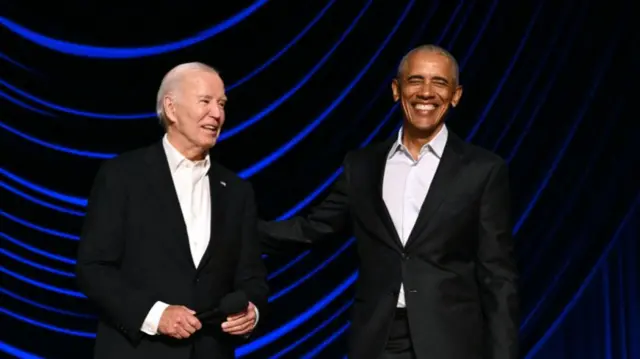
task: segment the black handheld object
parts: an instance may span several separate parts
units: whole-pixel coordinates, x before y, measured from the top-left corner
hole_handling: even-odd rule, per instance
[[[221,299],[218,307],[216,308],[197,313],[196,316],[203,324],[218,324],[225,320],[227,316],[235,314],[246,310],[249,302],[245,292],[237,291],[228,294]]]

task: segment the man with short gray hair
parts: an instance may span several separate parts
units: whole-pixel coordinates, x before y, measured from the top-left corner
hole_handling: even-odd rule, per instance
[[[95,349],[95,358],[115,359],[144,358],[220,359],[234,358],[234,347],[253,331],[258,321],[259,310],[267,304],[266,272],[260,256],[254,195],[251,185],[210,158],[209,151],[216,144],[225,120],[226,95],[223,82],[216,70],[202,63],[186,63],[175,67],[164,76],[158,92],[156,108],[160,122],[166,132],[162,140],[148,147],[126,153],[104,163],[97,174],[91,193],[79,247],[77,270],[79,286],[101,311]]]
[[[506,162],[495,154],[466,142],[446,127],[445,120],[448,112],[459,105],[463,90],[460,84],[457,61],[449,52],[439,46],[430,44],[415,48],[403,57],[398,67],[398,74],[391,84],[391,95],[403,111],[402,127],[393,138],[352,151],[345,156],[343,170],[325,200],[309,211],[307,216],[261,223],[266,247],[277,250],[291,242],[312,243],[350,231],[357,240],[359,269],[349,339],[348,359],[516,359],[518,355],[518,275],[511,231],[509,177]]]

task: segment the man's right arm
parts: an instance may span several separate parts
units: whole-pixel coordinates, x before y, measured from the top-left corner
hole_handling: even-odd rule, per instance
[[[348,192],[349,184],[347,161],[346,160],[342,171],[333,185],[327,197],[318,205],[312,208],[309,214],[305,217],[298,216],[287,220],[266,222],[262,221],[259,225],[263,243],[267,253],[271,252],[278,253],[290,246],[302,244],[310,244],[345,231],[349,224],[350,213]]]
[[[99,170],[89,197],[88,210],[85,218],[79,245],[77,265],[76,270],[79,287],[87,296],[119,330],[133,341],[139,340],[142,335],[141,326],[156,301],[139,288],[128,283],[118,269],[123,256],[125,236],[124,227],[127,205],[127,195],[124,180],[126,173],[117,170],[115,161],[108,161]]]

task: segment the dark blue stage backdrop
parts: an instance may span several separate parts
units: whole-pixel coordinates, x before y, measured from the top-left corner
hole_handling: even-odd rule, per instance
[[[154,114],[155,94],[164,73],[179,62],[202,61],[219,68],[226,83],[229,99],[226,129],[214,152],[221,162],[254,184],[262,219],[286,218],[304,212],[321,198],[337,176],[345,152],[394,135],[402,117],[391,99],[390,82],[402,55],[420,43],[437,43],[451,50],[459,60],[464,91],[461,104],[447,121],[450,129],[474,143],[495,151],[509,162],[513,186],[514,233],[520,262],[522,295],[521,356],[527,359],[640,359],[640,306],[638,269],[639,131],[636,106],[639,78],[640,38],[631,0],[503,0],[336,0],[152,1],[2,1],[0,3],[0,355],[24,358],[90,358],[95,334],[95,310],[78,289],[73,275],[78,237],[93,177],[102,160],[158,140],[162,133]],[[354,280],[358,277],[353,238],[336,238],[311,249],[267,258],[273,310],[258,335],[236,351],[239,358],[344,358]]]

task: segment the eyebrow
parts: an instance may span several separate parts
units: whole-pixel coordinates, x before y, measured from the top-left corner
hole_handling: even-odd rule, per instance
[[[209,95],[199,95],[198,98],[202,99],[213,100],[213,97]],[[228,101],[227,97],[225,95],[218,100],[227,101]]]
[[[419,80],[423,80],[426,78],[422,75],[409,75],[407,78],[408,81],[416,79]],[[441,76],[433,76],[432,79],[433,80],[444,82],[446,84],[450,83],[449,82],[447,79]]]

